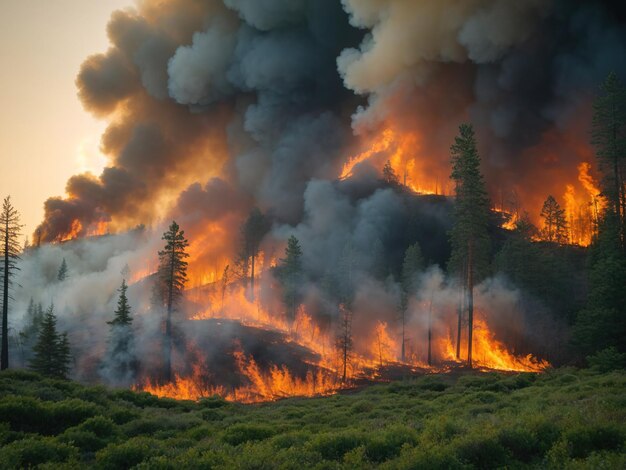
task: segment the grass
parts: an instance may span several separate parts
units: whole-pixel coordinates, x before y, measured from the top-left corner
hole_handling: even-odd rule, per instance
[[[369,468],[399,469],[532,468],[626,468],[626,372],[601,373],[588,370],[561,369],[541,374],[520,374],[516,375],[467,373],[424,377],[366,388],[357,392],[316,399],[288,399],[277,402],[254,405],[231,404],[215,397],[197,403],[157,398],[145,393],[83,386],[73,382],[44,379],[27,371],[6,371],[0,374],[0,468],[85,468],[228,469],[338,469]]]

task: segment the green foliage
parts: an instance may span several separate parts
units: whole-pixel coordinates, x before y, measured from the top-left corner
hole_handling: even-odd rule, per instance
[[[466,268],[473,271],[477,281],[486,274],[488,266],[489,239],[487,230],[490,213],[490,205],[485,183],[480,170],[480,157],[478,153],[474,130],[471,124],[463,124],[459,127],[460,132],[451,148],[452,168],[451,178],[455,184],[455,222],[450,234],[452,249],[449,265],[452,271],[461,272],[463,266],[467,264],[469,255],[471,255],[471,265]]]
[[[162,239],[166,242],[164,249],[159,252],[158,286],[157,290],[164,306],[170,311],[175,305],[182,295],[187,279],[187,263],[186,259],[189,255],[186,251],[189,243],[185,236],[184,232],[174,220],[163,235]]]
[[[334,469],[369,468],[402,469],[425,468],[622,468],[626,428],[624,391],[626,374],[623,370],[606,373],[571,368],[540,374],[485,374],[474,372],[431,375],[325,398],[281,400],[277,402],[254,405],[230,404],[218,398],[206,398],[197,403],[163,400],[141,393],[82,386],[71,382],[44,378],[29,371],[7,371],[0,374],[0,468],[17,468],[45,464],[50,468],[190,468]]]
[[[51,438],[29,437],[22,440],[19,440],[5,446],[0,449],[0,468],[29,468],[43,464],[52,464],[67,463],[77,460],[78,451],[73,447],[59,442]]]
[[[302,264],[302,251],[298,239],[292,235],[288,240],[285,252],[285,257],[280,259],[280,263],[277,269],[278,277],[281,282],[283,290],[283,301],[285,305],[287,314],[287,318],[292,322],[295,318],[297,309],[300,302],[301,295],[300,290],[303,279]]]
[[[251,441],[258,441],[266,439],[272,436],[274,432],[270,427],[261,425],[254,425],[238,424],[232,426],[225,431],[222,438],[226,443],[234,446]]]
[[[608,372],[612,370],[626,368],[626,354],[622,353],[619,353],[615,347],[609,347],[598,352],[588,357],[587,361],[590,367],[601,372]]]
[[[70,358],[70,350],[68,338],[66,333],[58,334],[56,326],[56,318],[53,305],[50,305],[41,323],[37,342],[33,349],[34,351],[34,356],[30,363],[30,367],[37,372],[50,377],[65,379],[69,371]]]
[[[68,276],[68,268],[67,263],[65,258],[63,258],[62,262],[59,268],[57,275],[57,281],[62,282],[66,280]]]

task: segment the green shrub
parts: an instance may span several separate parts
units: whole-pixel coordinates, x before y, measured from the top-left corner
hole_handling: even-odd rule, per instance
[[[222,438],[223,441],[231,445],[236,446],[243,443],[251,441],[260,441],[268,438],[275,434],[274,433],[273,429],[267,426],[259,425],[238,424],[230,427],[223,433]]]
[[[279,434],[272,438],[271,442],[274,447],[280,449],[285,449],[293,447],[301,447],[305,445],[311,438],[311,434],[307,432],[299,431],[292,432]]]
[[[615,425],[597,425],[581,427],[570,430],[565,433],[565,437],[570,446],[570,453],[572,457],[577,458],[585,457],[595,451],[608,450],[617,450],[622,447],[624,439],[622,432]]]
[[[416,431],[410,428],[403,426],[395,426],[385,430],[381,433],[374,436],[365,446],[365,453],[370,461],[379,463],[388,460],[397,456],[404,445],[415,445],[419,439]]]
[[[198,403],[199,406],[203,408],[222,408],[227,406],[230,404],[226,400],[221,397],[217,396],[213,396],[207,397],[201,399]]]
[[[413,470],[417,469],[440,470],[458,470],[467,469],[467,466],[460,462],[454,452],[447,447],[437,447],[425,449],[421,448],[414,448],[403,450],[400,457],[392,461],[387,468],[398,470]]]
[[[103,448],[107,445],[107,441],[99,437],[91,431],[81,430],[77,428],[70,428],[56,438],[61,442],[71,445],[80,449],[85,452],[94,452]]]
[[[456,443],[456,454],[461,461],[482,469],[497,468],[506,464],[509,458],[507,450],[493,437],[487,437],[479,435],[469,436],[459,442]]]
[[[224,419],[226,415],[222,412],[218,410],[211,408],[202,411],[201,414],[202,419],[206,421],[220,421]]]
[[[57,442],[52,438],[40,438],[30,437],[25,439],[13,442],[5,446],[0,449],[0,468],[27,468],[46,463],[61,463],[71,461],[76,459],[78,454],[77,449],[65,444]]]
[[[427,376],[417,384],[418,389],[440,392],[446,390],[449,386],[445,383],[439,378]]]
[[[613,370],[626,368],[626,354],[620,353],[614,346],[600,351],[592,355],[587,357],[587,362],[591,368],[600,372],[608,372]]]
[[[130,440],[119,444],[110,444],[105,448],[96,453],[96,461],[100,468],[113,470],[118,469],[128,469],[133,467],[153,456],[159,455],[162,453],[156,440],[144,438],[134,438]]]
[[[350,430],[337,433],[326,433],[320,434],[313,439],[311,443],[311,449],[320,453],[323,458],[327,460],[339,460],[349,451],[367,443],[367,439],[362,433]]]
[[[514,428],[501,430],[498,436],[498,440],[501,445],[509,451],[513,458],[526,463],[531,461],[540,454],[541,448],[537,438],[530,430],[523,428]]]
[[[87,419],[78,427],[82,430],[90,431],[94,433],[97,437],[107,438],[115,436],[119,433],[118,428],[114,422],[109,418],[100,415]]]
[[[48,408],[39,400],[31,397],[7,396],[0,401],[0,422],[9,423],[12,430],[30,432],[41,432],[41,423],[46,423],[50,420],[51,414]]]
[[[353,414],[358,414],[371,411],[373,409],[373,405],[370,400],[356,400],[350,407],[350,413]]]

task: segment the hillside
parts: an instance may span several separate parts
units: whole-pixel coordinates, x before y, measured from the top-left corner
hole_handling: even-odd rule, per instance
[[[429,376],[361,389],[325,398],[291,399],[255,405],[231,403],[215,398],[202,400],[198,403],[157,398],[145,393],[84,386],[73,382],[44,379],[30,372],[14,371],[0,373],[0,469],[42,465],[46,468],[229,468],[263,469],[406,468],[583,468],[625,468],[626,406],[626,372],[604,373],[563,369],[540,374],[507,374],[463,372]]]

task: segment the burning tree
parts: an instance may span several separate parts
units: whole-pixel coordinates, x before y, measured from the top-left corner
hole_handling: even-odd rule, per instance
[[[490,211],[490,204],[485,184],[480,169],[480,157],[478,153],[474,131],[471,124],[461,124],[460,129],[460,135],[455,138],[455,142],[451,147],[452,164],[453,168],[451,176],[455,183],[455,222],[450,234],[451,238],[452,252],[449,266],[460,275],[466,288],[466,301],[468,316],[468,365],[472,367],[473,309],[473,296],[474,286],[479,277],[485,274],[487,268],[489,244],[489,239],[487,230]]]
[[[543,239],[550,242],[556,242],[562,244],[566,243],[568,239],[568,231],[565,210],[563,210],[553,196],[549,195],[543,205],[540,215],[544,220],[544,226],[542,232]]]
[[[19,222],[19,213],[13,206],[9,196],[4,199],[2,210],[0,214],[0,255],[2,258],[2,265],[0,269],[2,276],[2,334],[0,360],[0,370],[8,369],[9,365],[8,332],[8,309],[10,297],[9,292],[12,277],[18,269],[17,262],[19,261],[20,245],[18,240],[22,226]]]
[[[189,256],[185,249],[190,245],[179,225],[174,220],[168,230],[163,235],[162,239],[166,241],[164,249],[159,251],[158,290],[159,297],[166,309],[164,348],[164,380],[171,381],[172,376],[171,365],[172,331],[171,316],[182,296],[187,279],[187,263],[185,259]]]

